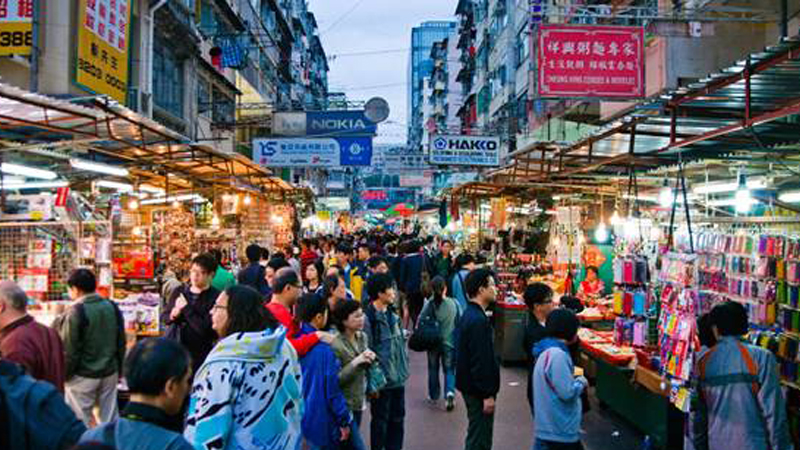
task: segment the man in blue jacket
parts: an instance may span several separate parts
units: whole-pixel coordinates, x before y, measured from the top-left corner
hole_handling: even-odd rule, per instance
[[[465,282],[467,293],[471,299],[466,308],[458,327],[457,342],[456,387],[462,393],[466,405],[469,422],[465,446],[465,450],[490,450],[492,445],[495,402],[500,386],[500,373],[499,364],[494,347],[494,331],[485,311],[497,299],[497,289],[492,271],[485,269],[477,269],[468,275]]]
[[[239,284],[244,284],[252,287],[258,291],[264,296],[270,294],[270,289],[265,279],[265,267],[260,264],[263,249],[258,244],[251,244],[246,249],[246,255],[250,264],[238,273],[238,280]]]
[[[562,308],[552,311],[547,318],[545,329],[546,337],[534,346],[534,356],[536,363],[533,376],[534,388],[534,421],[535,435],[534,450],[583,450],[580,440],[580,431],[582,411],[581,394],[588,385],[586,378],[576,372],[567,346],[577,341],[577,333],[580,323],[575,313],[570,310]]]
[[[331,346],[321,341],[299,360],[302,369],[303,393],[306,404],[302,421],[302,431],[304,439],[311,449],[332,450],[338,449],[340,444],[350,440],[353,418],[339,385],[339,378],[340,365]],[[328,321],[328,300],[314,294],[305,294],[298,304],[298,317],[302,322],[300,335],[310,334],[325,329]],[[363,444],[351,443],[357,449],[363,448]]]

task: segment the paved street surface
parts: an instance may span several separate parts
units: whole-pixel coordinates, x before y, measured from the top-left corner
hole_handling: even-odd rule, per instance
[[[445,412],[443,401],[436,409],[425,402],[427,394],[427,359],[424,353],[409,352],[411,377],[406,388],[406,419],[405,450],[455,450],[463,448],[467,425],[466,414],[462,399],[458,395],[455,411]],[[522,368],[504,368],[501,374],[502,385],[498,402],[494,431],[494,450],[522,450],[531,448],[533,431],[532,420],[526,397],[526,370]],[[586,433],[582,439],[587,450],[639,450],[643,436],[610,411],[601,411],[593,397],[593,409],[584,416],[583,427]],[[362,428],[362,434],[369,444],[369,415],[367,412]]]

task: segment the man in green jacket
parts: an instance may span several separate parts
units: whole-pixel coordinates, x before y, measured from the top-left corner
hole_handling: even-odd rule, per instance
[[[96,293],[96,278],[93,272],[87,269],[76,269],[70,275],[67,281],[69,295],[76,302],[68,312],[58,331],[63,341],[66,355],[66,374],[65,395],[67,402],[81,420],[89,426],[110,422],[118,417],[117,400],[117,386],[125,355],[125,334],[123,318],[116,304]],[[99,409],[99,417],[94,417],[93,410],[96,403]]]

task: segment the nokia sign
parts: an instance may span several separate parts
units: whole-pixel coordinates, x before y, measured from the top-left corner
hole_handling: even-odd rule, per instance
[[[317,136],[324,135],[331,136],[364,135],[375,135],[377,128],[375,123],[366,118],[363,111],[337,111],[307,112],[306,131],[308,136]]]
[[[494,137],[459,135],[433,135],[430,141],[430,163],[436,165],[457,165],[480,166],[500,166],[500,138]]]

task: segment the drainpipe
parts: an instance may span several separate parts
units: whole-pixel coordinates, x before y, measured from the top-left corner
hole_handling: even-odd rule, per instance
[[[781,0],[780,4],[781,8],[780,10],[781,18],[781,24],[780,22],[781,30],[781,38],[788,38],[789,33],[788,32],[788,0]]]
[[[40,4],[41,0],[34,0],[32,14],[32,40],[31,53],[29,90],[32,92],[38,92],[39,88],[39,45],[40,23]]]
[[[147,45],[145,53],[143,56],[147,60],[146,80],[147,94],[150,96],[148,102],[148,107],[146,112],[148,117],[152,118],[153,114],[153,68],[154,46],[154,39],[155,17],[156,12],[170,0],[159,0],[156,4],[150,7],[147,15],[148,23],[148,34]]]

